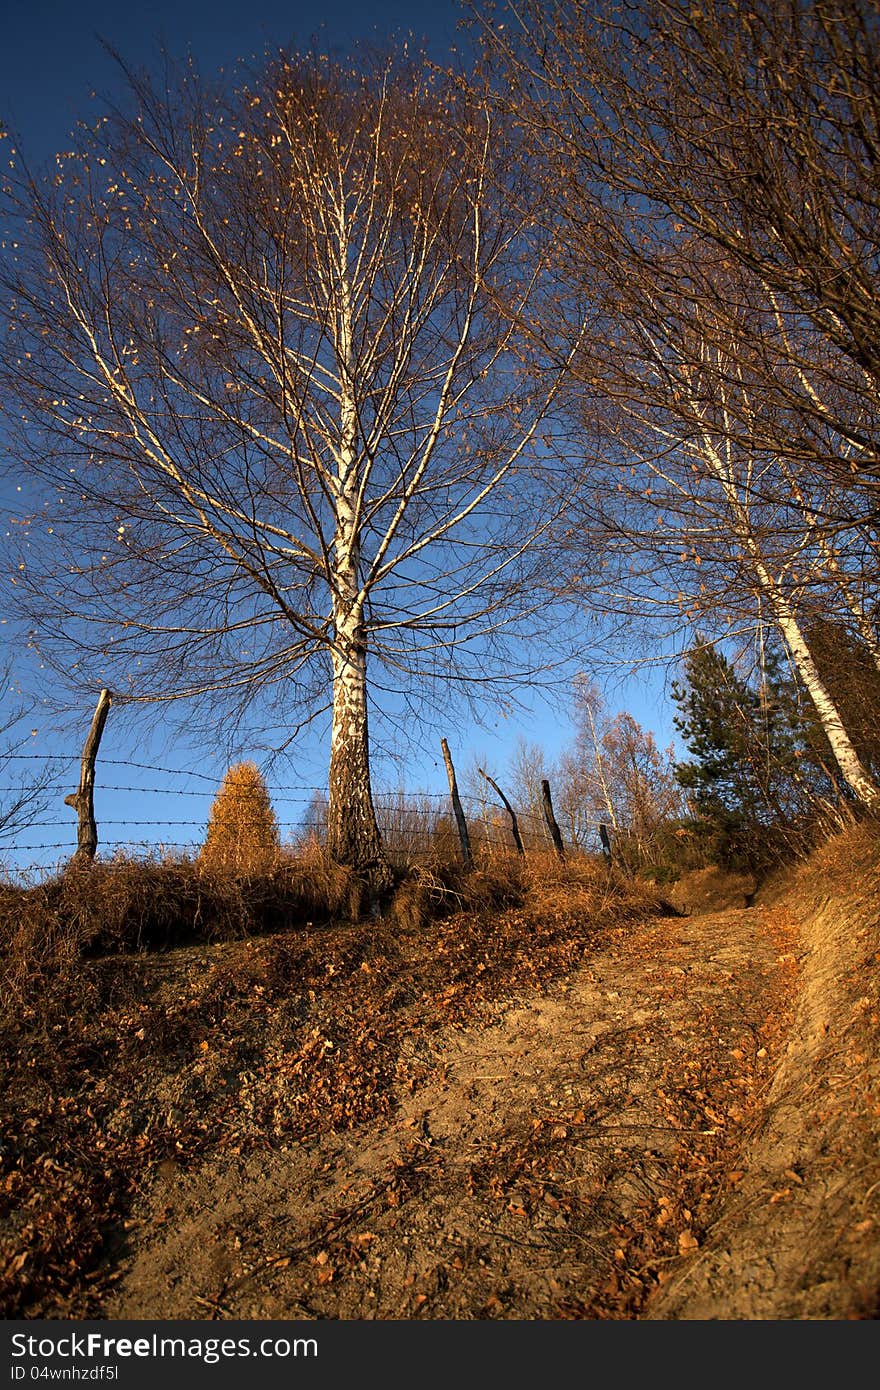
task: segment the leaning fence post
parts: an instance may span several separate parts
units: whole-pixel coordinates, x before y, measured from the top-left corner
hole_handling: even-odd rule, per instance
[[[556,854],[560,859],[564,859],[565,855],[563,843],[560,830],[554,814],[551,797],[549,780],[542,779],[542,800],[544,815],[549,829]]]
[[[453,808],[458,830],[464,864],[469,869],[473,867],[473,861],[467,825],[458,791],[454,767],[445,736],[441,741],[441,747],[448,777]]]
[[[94,814],[94,789],[95,763],[100,742],[112,698],[110,691],[105,688],[101,691],[82,753],[79,787],[77,791],[65,797],[64,802],[75,810],[78,818],[77,835],[77,848],[73,857],[73,861],[94,860],[98,842],[97,827]]]
[[[500,798],[511,819],[513,837],[518,854],[523,857],[525,853],[519,830],[517,817],[510,803],[496,782],[482,769],[478,768],[479,773],[494,789]]]

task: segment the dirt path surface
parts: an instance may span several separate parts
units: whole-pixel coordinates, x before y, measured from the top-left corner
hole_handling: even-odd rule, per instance
[[[166,1162],[131,1211],[100,1316],[108,1318],[546,1319],[642,1317],[702,1259],[732,1192],[747,1178],[748,1154],[785,1048],[798,978],[793,924],[783,911],[756,906],[684,918],[655,918],[616,933],[569,974],[436,1031],[413,1031],[400,1048],[394,1103],[386,1115],[300,1142],[234,1152],[214,1151],[188,1170]],[[680,1294],[659,1316],[690,1317],[687,1296]]]

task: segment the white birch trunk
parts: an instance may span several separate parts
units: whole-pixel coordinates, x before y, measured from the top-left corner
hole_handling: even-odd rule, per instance
[[[605,805],[611,827],[617,832],[619,828],[614,804],[604,772],[604,761],[596,728],[592,709],[588,701],[584,703],[589,724],[594,753],[596,770],[602,794],[602,799]]]
[[[340,368],[340,431],[335,482],[336,522],[332,568],[334,640],[332,650],[333,690],[327,848],[333,861],[350,866],[375,890],[387,886],[388,874],[371,794],[369,755],[367,683],[367,646],[363,623],[364,597],[361,588],[357,409],[352,381],[351,295],[346,266],[346,231],[343,214],[340,218],[340,274],[337,329],[337,346]]]
[[[729,480],[721,476],[730,502],[737,532],[751,559],[756,578],[770,605],[781,634],[814,705],[840,771],[859,802],[868,807],[875,807],[880,801],[880,790],[863,766],[833,700],[820,675],[794,611],[767,568],[741,503],[735,494]]]
[[[767,598],[781,634],[814,705],[840,771],[859,802],[866,807],[876,807],[880,802],[880,790],[863,766],[832,698],[823,682],[792,607],[770,572],[752,528],[747,508],[737,493],[732,466],[727,466],[707,435],[703,441],[703,456],[721,484],[729,506],[734,534],[747,551],[758,584]]]
[[[349,865],[372,881],[383,876],[384,866],[381,838],[376,821],[370,782],[366,670],[367,654],[359,614],[350,610],[337,614],[336,641],[333,651],[333,707],[329,780],[328,833],[327,846],[330,856],[338,863]]]
[[[339,505],[335,550],[334,641],[332,652],[333,692],[327,846],[331,859],[354,868],[363,877],[379,887],[385,876],[384,857],[372,799],[369,759],[367,681],[367,648],[363,624],[363,603],[359,588],[357,531],[351,509],[343,497]]]
[[[862,765],[855,748],[844,726],[836,706],[822,680],[794,613],[784,597],[773,584],[771,576],[760,564],[757,568],[760,582],[766,590],[783,638],[817,712],[841,773],[860,802],[867,807],[876,806],[880,800],[880,790]]]

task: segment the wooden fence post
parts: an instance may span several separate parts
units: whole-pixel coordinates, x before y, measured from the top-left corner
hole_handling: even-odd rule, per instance
[[[458,830],[464,864],[470,870],[473,866],[473,860],[466,820],[458,791],[454,767],[445,736],[441,741],[441,747],[447,772],[453,809]]]
[[[565,858],[564,848],[560,830],[554,814],[551,797],[549,780],[542,779],[542,800],[544,815],[549,829],[556,854],[561,859]]]
[[[600,823],[598,827],[599,834],[603,855],[607,863],[610,865],[612,861],[612,852],[607,827],[604,823]]]
[[[479,773],[495,790],[509,814],[511,819],[513,837],[518,854],[524,857],[525,852],[519,830],[517,817],[508,800],[496,782],[482,769],[478,768]]]
[[[112,701],[111,693],[106,688],[101,690],[97,705],[83,749],[78,790],[64,798],[64,802],[75,810],[78,818],[77,837],[77,847],[72,861],[94,860],[98,842],[97,827],[94,814],[94,783],[96,758],[108,712]]]

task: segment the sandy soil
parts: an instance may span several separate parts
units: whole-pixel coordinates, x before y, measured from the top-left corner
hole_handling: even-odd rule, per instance
[[[420,1084],[402,1082],[392,1115],[355,1129],[263,1152],[214,1156],[187,1173],[167,1163],[133,1211],[102,1316],[113,1318],[727,1318],[875,1316],[878,1281],[879,1164],[858,1181],[860,1208],[830,1158],[803,1147],[813,1117],[800,1106],[804,1077],[815,1067],[829,998],[818,977],[832,968],[820,920],[810,926],[821,945],[800,940],[791,910],[761,904],[644,923],[545,991],[523,994],[484,1018],[409,1040]],[[834,1267],[807,1257],[826,1222]],[[791,1044],[798,999],[804,1038]]]

